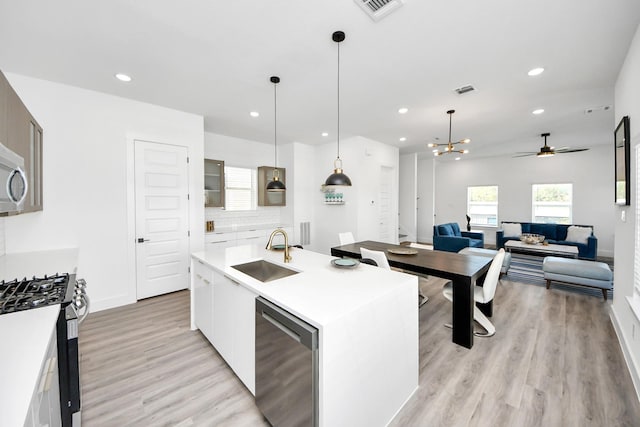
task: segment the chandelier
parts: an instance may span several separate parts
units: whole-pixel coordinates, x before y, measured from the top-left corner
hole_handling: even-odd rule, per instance
[[[467,138],[456,142],[451,142],[451,130],[452,116],[455,110],[448,110],[447,113],[449,116],[449,138],[447,144],[429,143],[427,147],[433,148],[434,156],[440,156],[444,154],[448,154],[455,153],[465,154],[470,151],[466,149],[456,149],[459,147],[454,147],[458,144],[466,144],[471,142],[471,140]],[[442,151],[437,148],[442,146],[443,147]]]

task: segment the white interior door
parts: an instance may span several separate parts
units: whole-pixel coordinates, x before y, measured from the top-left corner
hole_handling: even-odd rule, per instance
[[[142,141],[135,141],[135,180],[136,264],[137,300],[187,288],[189,276],[188,272],[189,260],[189,232],[188,177],[187,148],[178,146]]]
[[[379,230],[380,240],[384,242],[395,243],[397,240],[397,229],[396,232],[396,236],[393,236],[392,205],[392,174],[393,168],[385,166],[381,166],[379,193]]]

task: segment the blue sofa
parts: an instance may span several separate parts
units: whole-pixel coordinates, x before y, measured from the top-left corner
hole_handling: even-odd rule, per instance
[[[433,226],[433,242],[434,250],[457,252],[466,247],[470,247],[483,248],[484,244],[484,234],[471,232],[461,231],[457,223],[448,223]]]
[[[578,247],[578,258],[585,259],[595,260],[597,255],[597,238],[592,234],[587,240],[586,244],[574,242],[566,241],[567,231],[572,224],[556,224],[520,222],[523,233],[537,234],[545,236],[545,240],[552,244],[567,245],[572,245]],[[496,245],[497,249],[504,248],[504,243],[509,240],[519,240],[519,237],[504,237],[504,231],[501,229],[496,232]],[[580,225],[580,227],[590,227],[593,231],[593,226],[587,225]],[[517,223],[510,221],[505,221],[501,223]]]

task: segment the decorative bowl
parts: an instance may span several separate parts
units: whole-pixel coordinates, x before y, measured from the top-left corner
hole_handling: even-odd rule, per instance
[[[521,241],[527,244],[538,244],[542,243],[545,239],[545,235],[531,234],[523,234],[519,237]]]

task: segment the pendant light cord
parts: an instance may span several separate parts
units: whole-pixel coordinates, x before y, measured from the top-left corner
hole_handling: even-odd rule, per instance
[[[339,149],[340,139],[340,43],[338,42],[338,59],[337,82],[337,159],[340,159],[339,153],[340,153]]]
[[[274,159],[275,167],[273,168],[277,169],[277,83],[274,83]]]

